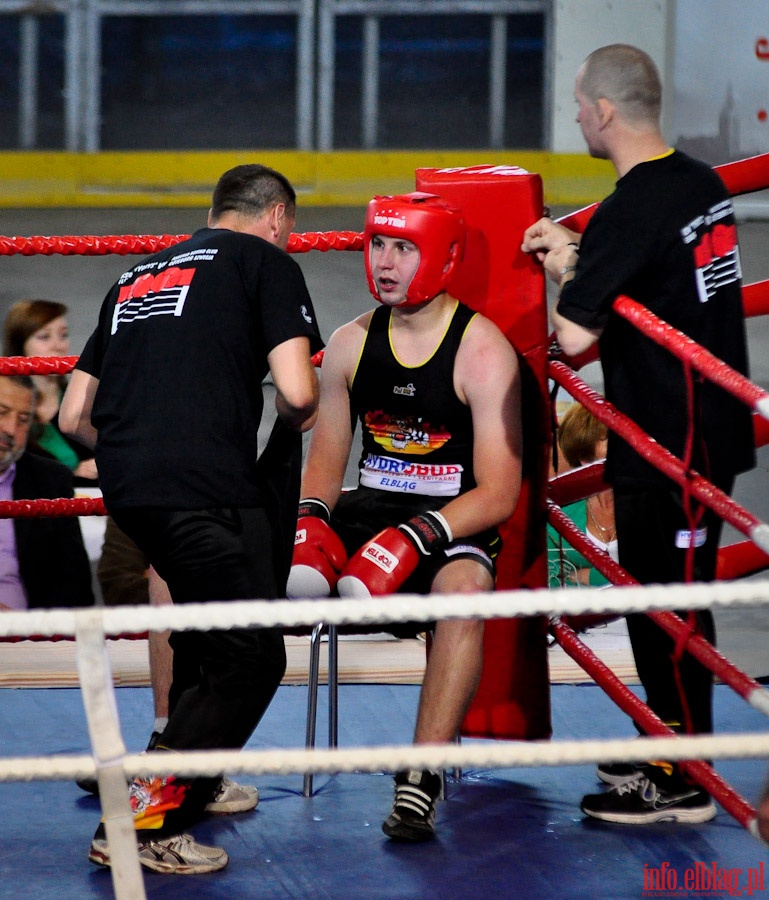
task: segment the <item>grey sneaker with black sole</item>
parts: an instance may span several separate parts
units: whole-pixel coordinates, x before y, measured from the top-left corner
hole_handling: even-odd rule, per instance
[[[197,843],[190,834],[180,834],[161,839],[137,843],[140,864],[146,869],[163,874],[193,875],[210,873],[223,869],[228,863],[229,857],[223,849]],[[107,867],[111,866],[110,850],[106,838],[95,837],[92,842],[89,853],[89,860],[95,864]]]
[[[255,809],[259,801],[259,796],[257,788],[249,785],[241,785],[224,776],[221,780],[214,793],[212,800],[205,806],[204,811],[211,815],[227,815],[247,812]]]

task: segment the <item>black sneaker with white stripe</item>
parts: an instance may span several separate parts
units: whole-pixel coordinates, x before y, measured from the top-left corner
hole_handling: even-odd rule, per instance
[[[435,837],[435,826],[436,803],[440,794],[441,784],[441,777],[434,772],[412,770],[399,772],[395,775],[395,793],[392,811],[382,826],[383,833],[395,841],[415,842],[429,841]]]
[[[606,822],[625,824],[646,824],[662,822],[704,823],[715,817],[717,812],[715,805],[707,792],[696,785],[690,785],[680,775],[670,776],[661,771],[661,767],[649,764],[642,767],[635,777],[618,784],[602,794],[588,795],[583,798],[580,809],[587,815]]]

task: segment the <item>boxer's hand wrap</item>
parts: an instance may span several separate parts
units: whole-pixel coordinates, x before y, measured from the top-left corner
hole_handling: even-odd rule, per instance
[[[330,524],[330,510],[326,503],[316,498],[303,498],[299,502],[297,518],[301,519],[308,516],[317,517],[327,524]]]
[[[418,551],[423,555],[430,555],[435,550],[451,542],[453,537],[449,524],[441,513],[437,511],[430,511],[414,517],[398,526],[398,530],[404,533],[412,542]]]

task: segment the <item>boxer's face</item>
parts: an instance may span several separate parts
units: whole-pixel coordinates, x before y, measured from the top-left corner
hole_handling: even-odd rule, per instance
[[[34,415],[34,391],[16,383],[6,377],[0,377],[0,472],[5,472],[11,464],[19,458],[25,450],[29,431]]]
[[[419,250],[413,242],[404,239],[382,235],[374,235],[371,240],[371,271],[381,302],[388,306],[398,306],[406,299],[408,288],[418,268],[420,260]]]

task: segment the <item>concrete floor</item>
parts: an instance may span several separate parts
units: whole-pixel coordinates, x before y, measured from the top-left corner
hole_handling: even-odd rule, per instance
[[[79,353],[95,323],[102,298],[115,279],[135,261],[136,257],[32,257],[12,256],[0,261],[0,318],[20,298],[49,298],[68,304],[73,353]],[[206,209],[0,209],[0,235],[129,234],[186,234],[205,224]],[[305,274],[326,340],[337,326],[370,308],[372,302],[366,286],[360,254],[354,252],[312,253],[296,256]],[[717,612],[719,645],[725,655],[754,677],[769,675],[769,609],[755,608]],[[769,278],[769,221],[742,221],[739,227],[745,284]],[[340,230],[363,230],[363,210],[356,208],[300,208],[295,231],[300,232]],[[734,498],[760,518],[769,519],[769,450],[760,450],[757,469],[740,478]],[[769,321],[766,317],[748,321],[752,380],[769,390]],[[581,374],[594,387],[601,389],[600,368],[593,364]],[[728,544],[741,537],[727,528],[724,539]],[[556,216],[568,210],[553,210]]]

